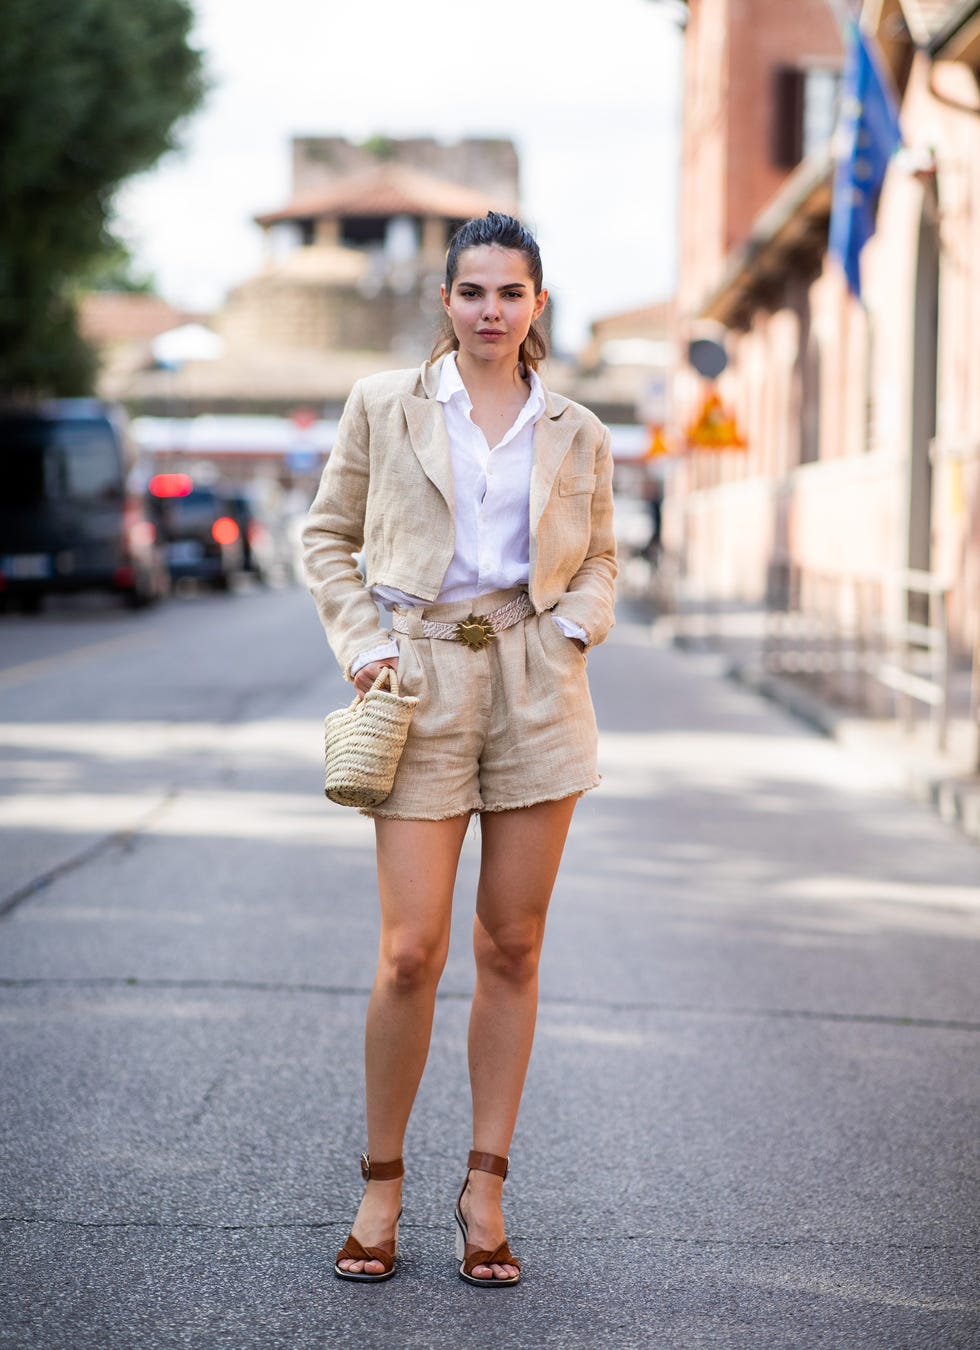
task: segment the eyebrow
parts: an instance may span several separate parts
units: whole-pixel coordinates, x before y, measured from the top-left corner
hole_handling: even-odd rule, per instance
[[[454,284],[458,286],[463,286],[482,291],[486,289],[482,284],[477,282],[468,280],[464,278],[457,278]],[[501,290],[506,290],[526,288],[529,283],[526,281],[513,281],[501,285],[496,289]]]

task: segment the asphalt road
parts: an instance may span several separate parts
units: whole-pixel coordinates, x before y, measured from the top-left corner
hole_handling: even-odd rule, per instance
[[[580,805],[556,893],[545,955],[538,1036],[506,1190],[509,1238],[527,1264],[521,1287],[488,1294],[460,1282],[452,1258],[452,1206],[469,1143],[464,1044],[476,834],[465,845],[453,947],[440,995],[432,1056],[410,1130],[399,1277],[377,1288],[340,1284],[329,1272],[356,1205],[362,1132],[360,1038],[376,938],[371,824],[321,798],[320,718],[348,697],[302,590],[184,599],[135,616],[92,602],[50,611],[35,621],[0,617],[0,1260],[0,1345],[22,1347],[589,1347],[975,1347],[980,1344],[978,1129],[980,1097],[980,851],[892,788],[887,766],[821,739],[725,679],[712,661],[659,646],[628,613],[589,663],[601,727],[603,786]]]

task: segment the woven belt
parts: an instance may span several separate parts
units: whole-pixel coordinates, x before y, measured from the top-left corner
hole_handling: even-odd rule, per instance
[[[420,619],[421,632],[424,637],[456,641],[475,651],[482,649],[499,633],[517,624],[528,617],[534,612],[529,596],[523,591],[511,601],[486,615],[469,614],[466,618],[454,623]],[[405,612],[395,611],[392,616],[392,626],[395,632],[406,634],[410,633],[409,616]]]

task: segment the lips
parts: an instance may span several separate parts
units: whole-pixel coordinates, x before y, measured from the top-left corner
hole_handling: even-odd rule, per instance
[[[504,330],[481,329],[483,330],[477,330],[477,335],[485,337],[500,337],[505,336]]]

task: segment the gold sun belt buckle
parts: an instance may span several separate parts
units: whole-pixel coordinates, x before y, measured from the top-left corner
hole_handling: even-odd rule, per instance
[[[472,651],[478,651],[485,647],[495,638],[496,634],[491,622],[484,616],[470,613],[467,617],[456,624],[456,640]]]

